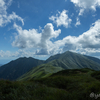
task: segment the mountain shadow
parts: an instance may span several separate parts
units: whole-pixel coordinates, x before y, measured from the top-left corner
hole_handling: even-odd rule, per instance
[[[22,57],[24,58],[20,58],[16,60],[12,61],[7,64],[4,65],[0,67],[0,79],[15,80],[19,77],[24,74],[30,70],[34,67],[35,67],[45,62],[43,60],[39,60],[29,57],[30,58]]]

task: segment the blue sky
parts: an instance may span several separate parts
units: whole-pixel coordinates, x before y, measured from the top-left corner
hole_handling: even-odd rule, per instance
[[[8,62],[14,59],[16,59],[20,57],[32,57],[40,59],[45,59],[52,55],[59,53],[62,53],[68,50],[79,53],[87,55],[94,56],[100,58],[100,6],[100,0],[8,0],[0,0],[0,64],[3,64]]]

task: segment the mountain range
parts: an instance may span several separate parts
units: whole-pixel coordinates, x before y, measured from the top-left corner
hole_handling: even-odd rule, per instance
[[[69,69],[76,69],[87,68],[95,70],[100,70],[100,59],[94,57],[83,55],[68,51],[67,51],[64,53],[55,55],[50,57],[46,60],[45,61],[36,59],[29,57],[31,58],[20,58],[0,67],[0,79],[18,80],[27,80],[35,78],[42,78],[52,75],[54,73],[58,72],[62,70]]]

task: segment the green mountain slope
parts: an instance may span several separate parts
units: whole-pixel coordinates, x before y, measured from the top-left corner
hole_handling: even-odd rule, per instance
[[[44,64],[34,68],[27,73],[26,73],[22,76],[19,78],[17,79],[20,80],[26,80],[34,78],[41,78],[51,75],[53,73],[55,73],[62,70],[69,69],[76,69],[87,68],[96,70],[100,70],[100,64],[96,62],[92,61],[94,60],[89,59],[86,57],[80,54],[75,53],[67,51],[68,52],[62,53],[64,54],[59,54],[52,56],[45,61],[46,64]]]
[[[65,69],[63,69],[63,68],[58,66],[58,67],[53,66],[48,63],[49,64],[43,64],[39,66],[34,68],[20,77],[16,80],[26,80],[33,79],[34,77],[34,79],[38,78],[42,78],[52,75],[52,74]]]
[[[49,61],[53,62],[50,64],[53,66],[58,66],[56,63],[60,62],[59,66],[62,67],[62,65],[64,69],[75,69],[84,68],[88,68],[96,70],[100,70],[100,64],[92,60],[87,57],[80,54],[75,53],[68,51],[62,54],[56,55],[52,57],[49,58],[49,60],[48,58],[46,62],[51,62]],[[56,57],[56,62],[55,60]]]
[[[32,68],[37,66],[43,63],[45,61],[35,59],[30,57],[29,58],[23,57],[25,58],[20,58],[16,60],[12,61],[7,64],[0,67],[0,79],[4,79],[15,80],[19,77],[27,72],[32,69]]]

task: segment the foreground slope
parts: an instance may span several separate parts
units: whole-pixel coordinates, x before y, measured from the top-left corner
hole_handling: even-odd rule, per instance
[[[67,69],[75,69],[88,68],[96,70],[100,70],[100,64],[92,60],[87,58],[87,57],[80,54],[75,53],[67,51],[68,52],[62,53],[64,54],[59,54],[52,56],[45,61],[45,64],[39,66],[34,68],[20,77],[20,78],[17,79],[20,80],[26,80],[36,78],[43,78],[59,71]]]
[[[7,64],[0,67],[0,79],[4,79],[15,80],[22,75],[32,69],[32,68],[37,66],[43,63],[45,61],[35,59],[30,57],[29,58],[23,57],[25,58],[20,58],[16,60],[12,61]]]
[[[96,78],[100,76],[100,71],[96,71],[89,69],[70,69],[68,70],[64,70],[54,74],[51,76],[45,78],[39,79],[32,79],[28,81],[17,81],[13,82],[1,80],[0,83],[0,100],[95,100],[95,99],[99,100],[100,97],[96,96],[100,93],[100,79]],[[92,96],[91,94],[92,92]],[[95,95],[93,95],[94,93]],[[99,74],[96,74],[97,73]]]

